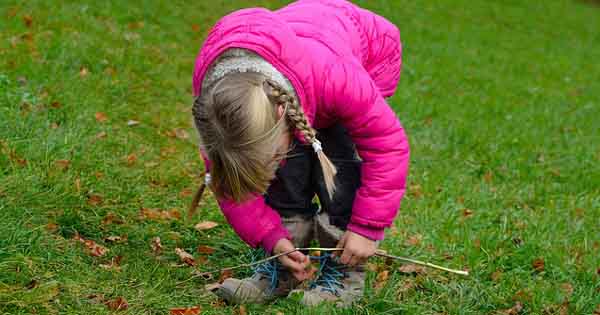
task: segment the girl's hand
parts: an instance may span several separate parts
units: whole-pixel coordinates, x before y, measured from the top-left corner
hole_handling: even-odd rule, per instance
[[[293,275],[297,280],[302,281],[308,279],[312,275],[312,271],[307,269],[310,267],[310,261],[309,257],[298,251],[285,255],[278,258],[282,265],[284,265]],[[295,247],[290,240],[284,238],[279,240],[276,244],[273,249],[273,254],[277,254],[293,250],[295,249]]]
[[[337,248],[342,248],[344,249],[341,255],[340,262],[343,264],[347,264],[353,266],[364,263],[371,256],[375,254],[376,248],[376,242],[363,236],[351,231],[346,231],[337,245]],[[335,252],[333,256],[340,256],[339,252]]]

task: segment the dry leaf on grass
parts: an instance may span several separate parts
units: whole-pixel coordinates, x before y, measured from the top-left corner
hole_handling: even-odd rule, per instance
[[[417,246],[421,244],[423,238],[421,234],[416,234],[414,235],[409,237],[406,241],[406,245],[413,246]]]
[[[109,263],[101,264],[98,266],[104,269],[118,271],[120,271],[120,267],[121,261],[123,257],[121,256],[114,256]]]
[[[384,287],[386,283],[389,278],[389,270],[384,270],[378,273],[376,278],[374,287],[377,289],[380,289]]]
[[[70,161],[65,159],[61,159],[63,160],[59,160],[55,161],[55,165],[61,170],[68,170],[68,169],[70,165]]]
[[[97,112],[96,114],[95,112],[95,118],[98,122],[103,123],[107,121],[108,119],[107,115],[105,113],[101,112]]]
[[[176,248],[175,250],[181,261],[190,266],[195,266],[196,264],[196,262],[193,256],[184,250],[180,248]]]
[[[521,302],[516,302],[514,306],[508,309],[502,310],[499,311],[499,314],[508,315],[516,315],[520,314],[523,308],[523,306]]]
[[[140,122],[135,120],[128,120],[127,125],[130,126],[135,126],[140,124]]]
[[[93,206],[97,206],[101,204],[102,204],[103,200],[102,196],[97,194],[90,194],[89,196],[88,194],[88,199],[87,201],[89,205]]]
[[[85,245],[86,248],[89,255],[96,257],[100,257],[105,255],[109,250],[105,247],[101,245],[98,244],[92,240],[87,240],[83,238],[78,234],[76,234],[73,239],[80,242]]]
[[[574,288],[572,284],[568,283],[562,283],[560,287],[565,296],[567,297],[571,296],[574,290]]]
[[[163,247],[161,243],[160,237],[154,237],[152,240],[150,245],[151,247],[152,252],[157,255],[161,253]]]
[[[102,225],[117,224],[123,224],[124,222],[123,220],[114,213],[112,212],[108,212],[102,220],[101,223]]]
[[[473,211],[471,209],[465,208],[462,211],[462,216],[465,217],[469,217],[473,215]]]
[[[128,309],[129,306],[125,298],[121,297],[117,297],[117,298],[110,300],[105,301],[104,303],[108,308],[110,310],[116,311],[120,311]]]
[[[127,155],[126,160],[127,165],[129,166],[133,166],[137,161],[137,155],[134,153],[130,153],[132,154]]]
[[[199,306],[193,306],[195,307],[183,308],[173,308],[169,310],[169,314],[172,315],[197,315],[201,311],[201,307]]]
[[[426,272],[425,268],[421,266],[414,264],[404,264],[398,268],[398,271],[405,274],[416,274],[414,275],[421,274],[425,274]]]
[[[195,225],[195,229],[199,231],[202,231],[214,228],[214,227],[218,226],[218,223],[210,221],[203,221]]]
[[[185,188],[187,189],[182,190],[179,195],[181,196],[179,197],[184,197],[182,198],[188,197],[193,195],[193,190],[189,188]]]
[[[246,307],[244,305],[240,305],[239,308],[238,312],[239,314],[240,315],[247,315]]]
[[[232,277],[233,275],[233,271],[229,269],[225,269],[227,270],[222,270],[219,279],[219,283],[223,283],[223,281],[227,279]]]
[[[140,216],[142,219],[157,220],[176,220],[181,218],[180,212],[176,209],[164,210],[145,208],[140,208]]]
[[[534,260],[533,259],[532,265],[533,269],[538,272],[543,272],[545,269],[545,262],[543,258],[538,258]]]
[[[214,253],[215,249],[209,246],[203,245],[199,245],[197,248],[197,252],[203,254],[210,254]]]
[[[58,224],[57,224],[53,222],[48,222],[45,227],[48,232],[53,232],[57,231],[59,227]]]
[[[97,139],[102,139],[107,137],[107,133],[103,131],[101,132],[100,132],[94,137]]]
[[[24,15],[23,17],[23,21],[26,27],[30,28],[31,27],[33,22],[33,18],[29,15]]]
[[[112,235],[107,237],[103,240],[107,243],[112,243],[123,242],[127,240],[127,238],[125,235],[124,237],[118,236],[112,236]]]
[[[85,67],[81,67],[79,73],[80,77],[85,77],[90,73],[88,69]]]

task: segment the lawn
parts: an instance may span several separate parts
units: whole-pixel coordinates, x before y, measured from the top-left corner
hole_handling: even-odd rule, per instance
[[[205,286],[219,279],[191,278],[194,271],[228,266],[250,261],[253,255],[228,226],[211,196],[204,200],[194,218],[187,218],[186,209],[202,172],[191,115],[191,75],[195,56],[210,26],[223,14],[245,6],[280,7],[282,1],[1,1],[0,12],[0,314],[168,314],[171,308],[200,306],[205,314],[600,314],[600,31],[600,7],[592,1],[477,1],[465,0],[399,1],[358,1],[364,6],[387,17],[401,28],[404,49],[404,65],[400,87],[390,102],[405,126],[412,148],[409,188],[399,215],[381,247],[392,254],[408,256],[454,268],[471,270],[469,278],[431,270],[407,274],[401,264],[373,258],[365,298],[349,311],[325,305],[315,309],[302,308],[295,300],[283,299],[270,305],[226,306],[206,291]],[[174,249],[189,251],[199,264],[193,267],[182,264]],[[217,221],[217,227],[201,231],[193,227],[200,221]],[[154,237],[161,237],[162,251],[152,247]],[[234,276],[248,275],[251,270],[240,270]]]

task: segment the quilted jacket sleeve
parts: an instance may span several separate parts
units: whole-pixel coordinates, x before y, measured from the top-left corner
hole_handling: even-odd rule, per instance
[[[232,200],[223,198],[217,200],[222,212],[231,226],[239,237],[250,246],[255,248],[261,246],[267,253],[271,253],[277,241],[283,238],[292,239],[288,231],[283,225],[279,214],[265,203],[263,195],[256,195],[248,200],[241,203],[237,203]],[[210,162],[206,156],[201,152],[208,173],[210,169]]]
[[[399,208],[401,200],[405,191],[409,160],[409,144],[403,129],[396,115],[383,98],[379,89],[367,72],[357,60],[352,59],[331,64],[326,74],[322,91],[322,104],[326,104],[324,110],[337,117],[346,128],[357,147],[357,151],[363,160],[362,169],[362,184],[358,191],[354,202],[349,229],[372,239],[383,239],[383,228],[391,226]]]

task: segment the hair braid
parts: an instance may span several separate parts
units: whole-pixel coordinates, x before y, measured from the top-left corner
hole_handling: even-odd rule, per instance
[[[266,94],[274,105],[282,105],[286,110],[285,114],[288,120],[295,129],[300,132],[304,139],[307,143],[313,145],[317,143],[321,146],[316,137],[316,130],[311,127],[303,111],[296,98],[288,93],[288,92],[277,84],[270,80],[266,80]],[[321,166],[326,187],[331,199],[335,191],[335,180],[336,168],[321,148],[315,150]]]

